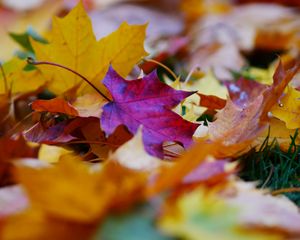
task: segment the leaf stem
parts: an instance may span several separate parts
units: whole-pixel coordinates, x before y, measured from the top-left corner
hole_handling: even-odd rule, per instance
[[[265,188],[268,183],[270,180],[274,171],[274,167],[271,163],[271,169],[267,178],[261,187],[261,188]]]
[[[20,126],[21,128],[22,124],[32,116],[34,112],[31,112],[27,114],[24,118],[17,122],[7,131],[6,135],[8,136],[12,136],[18,131],[16,131]],[[24,129],[24,126],[23,127]]]
[[[91,82],[85,77],[79,73],[72,69],[68,67],[55,63],[44,61],[36,61],[32,58],[28,57],[27,60],[28,64],[37,65],[49,65],[54,66],[65,69],[66,70],[73,73],[81,78],[87,83],[98,93],[104,98],[108,101],[111,102],[111,99],[110,99],[104,94]]]
[[[186,84],[188,82],[193,74],[196,70],[198,71],[202,70],[200,68],[200,66],[196,65],[195,66],[194,65],[188,74],[185,80],[184,81]]]
[[[285,188],[277,190],[272,191],[271,193],[272,195],[276,195],[284,193],[296,192],[300,192],[300,188],[292,187],[290,188]]]
[[[174,79],[175,81],[177,78],[177,77],[175,73],[168,67],[162,63],[157,61],[153,59],[144,59],[144,61],[151,62],[156,64],[162,67],[170,73]]]

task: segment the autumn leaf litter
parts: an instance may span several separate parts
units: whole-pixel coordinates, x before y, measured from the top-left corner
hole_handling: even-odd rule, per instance
[[[158,1],[153,5],[165,8],[165,13],[143,5],[119,4],[100,10],[98,5],[80,2],[63,17],[53,17],[51,27],[37,33],[12,34],[13,38],[20,46],[17,55],[8,58],[5,51],[5,61],[1,66],[0,87],[0,195],[1,239],[179,239],[228,239],[300,239],[300,219],[299,206],[282,194],[300,194],[298,181],[285,188],[256,188],[268,185],[279,171],[275,162],[263,183],[256,181],[247,182],[239,177],[246,173],[245,166],[259,166],[264,159],[245,157],[254,152],[259,153],[276,145],[290,166],[297,166],[289,160],[299,161],[297,130],[300,126],[299,77],[299,12],[280,5],[250,4],[235,5],[227,1],[212,1],[209,5],[203,1],[184,1],[172,10]],[[143,9],[144,14],[141,18],[150,18],[150,24],[130,24],[125,21],[119,24],[117,29],[104,37],[94,18],[110,24],[109,14],[114,8],[128,18],[128,9]],[[170,26],[168,32],[154,22],[154,16],[161,16],[162,22]],[[259,67],[257,57],[266,54],[270,59]],[[40,6],[32,5],[32,15],[45,8],[46,2]],[[65,10],[67,6],[57,2],[57,12]],[[295,168],[292,177],[299,180],[300,172]],[[98,41],[93,31],[102,36]],[[182,17],[174,17],[174,11]],[[243,158],[253,162],[244,163]],[[178,21],[167,22],[174,18]]]

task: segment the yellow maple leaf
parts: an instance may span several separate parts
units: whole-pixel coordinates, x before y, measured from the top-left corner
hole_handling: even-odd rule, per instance
[[[269,128],[266,128],[254,141],[251,145],[257,149],[259,149],[261,146],[265,141],[268,136],[269,140],[269,143],[272,143],[276,138],[276,141],[279,145],[282,150],[287,151],[288,151],[289,148],[291,143],[291,136],[295,136],[295,129],[288,129],[286,128],[286,124],[282,121],[276,118],[271,118]],[[300,139],[298,135],[295,139],[295,143],[298,144],[300,143]]]
[[[95,84],[99,88],[104,91],[104,87],[101,82],[110,64],[111,64],[118,73],[124,77],[131,71],[134,65],[143,57],[147,55],[144,49],[143,44],[145,37],[145,33],[146,25],[129,25],[126,23],[122,23],[118,30],[97,42],[94,35],[91,22],[81,2],[64,18],[53,17],[52,30],[49,34],[49,44],[45,45],[30,39],[38,60],[54,62],[70,68],[81,74]],[[48,88],[55,93],[59,94],[64,92],[80,82],[82,82],[81,78],[63,69],[59,69],[49,66],[39,66],[47,79],[50,83]]]
[[[107,192],[103,189],[99,192],[96,184],[99,180],[99,174],[90,172],[88,165],[81,163],[78,159],[68,158],[58,162],[57,165],[48,168],[38,169],[25,166],[21,166],[17,168],[17,177],[19,181],[26,190],[33,205],[35,205],[52,215],[62,218],[72,219],[80,221],[88,221],[95,218],[100,215],[104,206],[100,202],[95,200],[101,191],[103,194],[102,198],[110,198],[111,194],[110,194],[109,188]],[[41,189],[45,189],[46,187],[48,191],[41,191]],[[89,198],[89,202],[85,200]]]
[[[147,53],[144,49],[143,44],[145,37],[145,31],[148,24],[142,25],[129,25],[124,21],[120,26],[118,30],[103,38],[99,41],[100,51],[102,55],[100,60],[106,63],[110,63],[113,67],[122,77],[126,77],[132,69],[135,63],[136,64],[138,60],[147,55]]]
[[[16,170],[16,177],[19,182],[24,188],[30,199],[31,205],[40,209],[50,215],[61,219],[65,219],[85,223],[92,222],[102,217],[113,204],[117,205],[120,200],[125,207],[126,198],[129,202],[138,195],[136,190],[141,188],[144,184],[146,178],[143,173],[134,172],[121,166],[114,162],[109,161],[103,165],[101,169],[96,170],[91,168],[88,164],[84,163],[79,156],[65,155],[53,166],[42,168],[34,168],[26,166],[18,166]],[[135,196],[131,196],[131,191],[135,192]],[[127,195],[119,199],[122,194]],[[48,189],[42,192],[41,189]]]
[[[143,192],[147,179],[147,174],[125,168],[114,161],[108,161],[101,165],[91,165],[85,162],[79,157],[68,154],[60,157],[60,161],[54,165],[35,167],[27,165],[17,165],[15,175],[19,183],[25,191],[29,199],[30,203],[29,207],[20,212],[5,219],[0,232],[1,239],[74,239],[90,239],[90,235],[109,211],[126,208],[131,204],[143,197]]]
[[[274,116],[281,120],[285,122],[287,128],[290,129],[295,129],[300,127],[300,92],[291,87],[288,87],[288,90],[285,96],[281,99],[279,104],[274,106],[271,111]]]
[[[48,240],[61,240],[70,239],[74,240],[89,239],[95,230],[95,226],[91,224],[84,224],[77,222],[73,222],[69,220],[60,219],[50,216],[46,214],[41,209],[33,207],[25,211],[15,215],[13,215],[5,219],[2,230],[0,233],[0,238],[3,240],[41,240],[39,239]]]
[[[25,71],[23,70],[26,64],[26,62],[17,58],[14,58],[9,61],[3,64],[3,69],[5,77],[0,73],[0,94],[7,93],[8,90],[14,93],[24,93],[33,91],[45,84],[45,80],[39,71]]]

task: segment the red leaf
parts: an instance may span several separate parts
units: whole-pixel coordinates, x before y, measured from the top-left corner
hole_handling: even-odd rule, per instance
[[[209,95],[205,95],[200,93],[196,93],[200,96],[200,101],[199,105],[204,107],[208,107],[206,108],[214,110],[216,109],[220,109],[224,108],[226,104],[226,100],[218,97],[217,96]]]
[[[24,133],[25,138],[29,141],[40,143],[54,144],[61,143],[65,143],[73,140],[77,138],[76,137],[72,135],[75,130],[86,124],[91,121],[92,118],[74,118],[76,119],[60,122],[53,126],[48,127],[44,127],[42,123],[40,121],[31,128]]]
[[[212,140],[222,139],[223,143],[232,144],[248,140],[253,140],[266,127],[269,120],[268,113],[271,109],[278,101],[282,95],[285,88],[297,72],[300,66],[298,62],[293,66],[285,70],[281,62],[280,62],[274,74],[273,78],[274,80],[272,85],[259,90],[248,90],[250,100],[246,102],[240,101],[244,103],[242,107],[230,100],[228,100],[226,105],[216,116],[216,121],[209,124],[209,135]],[[240,99],[236,99],[238,103]]]
[[[12,174],[14,167],[12,163],[13,160],[24,158],[36,158],[38,154],[39,147],[33,147],[27,144],[27,143],[22,136],[23,135],[20,135],[13,138],[8,137],[4,137],[0,138],[0,187],[14,183],[15,181]],[[0,214],[1,216],[1,212],[0,210]]]
[[[143,78],[132,81],[128,81],[119,76],[112,68],[110,68],[103,82],[110,92],[114,100],[104,106],[101,121],[101,125],[106,134],[111,134],[118,125],[125,125],[131,133],[135,134],[139,126],[143,124],[143,141],[147,152],[154,156],[163,157],[163,152],[162,145],[164,141],[172,141],[182,143],[185,148],[192,144],[192,136],[198,125],[185,120],[171,110],[185,98],[193,94],[194,92],[179,91],[172,88],[161,82],[154,71]]]
[[[5,162],[11,159],[18,158],[23,158],[27,157],[29,158],[33,158],[37,156],[38,148],[39,147],[33,147],[29,146],[22,136],[18,136],[15,138],[4,137],[0,138],[0,163]]]
[[[100,158],[106,159],[109,155],[110,153],[114,151],[119,147],[132,138],[132,136],[124,126],[121,126],[117,128],[113,134],[112,134],[107,138],[106,139],[105,134],[101,129],[100,123],[98,118],[93,118],[92,120],[83,125],[80,129],[84,137],[87,142],[91,142],[90,144],[91,148],[91,152],[92,152]]]
[[[48,112],[63,113],[72,116],[77,116],[79,115],[77,110],[69,103],[63,99],[61,98],[53,98],[55,99],[45,100],[37,100],[32,103],[32,109],[39,112]]]
[[[249,80],[244,78],[240,78],[237,82],[225,81],[224,83],[228,90],[230,98],[233,102],[235,104],[241,107],[248,105],[252,100],[259,96],[262,92],[268,88],[268,86],[260,83],[253,80]]]
[[[264,99],[264,103],[262,111],[263,113],[261,117],[261,121],[265,121],[268,119],[267,114],[270,111],[274,104],[276,104],[282,95],[283,92],[286,87],[298,71],[300,68],[300,62],[298,61],[292,66],[284,66],[284,64],[280,61],[278,66],[277,67],[273,76],[273,85],[269,88],[263,93]]]

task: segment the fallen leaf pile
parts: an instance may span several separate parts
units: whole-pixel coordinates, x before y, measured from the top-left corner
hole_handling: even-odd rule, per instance
[[[7,240],[100,239],[107,240],[132,239],[251,240],[269,240],[300,239],[300,208],[281,192],[300,192],[299,188],[277,189],[257,188],[257,182],[247,182],[238,176],[242,167],[239,160],[241,156],[257,151],[265,145],[267,139],[277,142],[281,150],[292,152],[289,142],[300,143],[297,133],[300,123],[300,30],[300,10],[282,5],[297,6],[297,1],[268,1],[264,4],[253,1],[188,0],[184,1],[74,1],[0,1],[0,20],[10,17],[0,28],[1,43],[0,94],[0,239]],[[298,153],[294,149],[295,161],[299,161]],[[33,28],[23,29],[31,21]],[[49,16],[56,15],[49,24]]]

